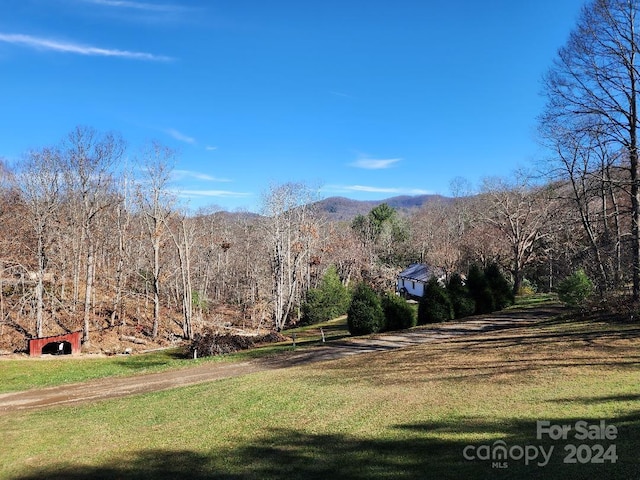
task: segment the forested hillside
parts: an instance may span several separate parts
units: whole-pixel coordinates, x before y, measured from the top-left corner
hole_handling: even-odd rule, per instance
[[[351,221],[358,215],[365,215],[372,209],[380,204],[385,203],[395,209],[400,213],[407,214],[411,213],[430,202],[437,201],[443,201],[447,198],[439,195],[417,195],[415,196],[398,196],[376,201],[369,201],[355,200],[343,197],[330,197],[316,202],[314,206],[318,211],[324,213],[328,219],[336,221],[343,220]]]
[[[135,338],[140,349],[189,339],[205,328],[237,328],[252,332],[262,329],[284,329],[297,322],[308,290],[317,286],[331,265],[348,287],[361,280],[381,291],[393,291],[396,274],[410,262],[425,262],[449,273],[468,271],[470,265],[497,263],[510,278],[515,291],[552,290],[559,280],[581,268],[594,280],[603,299],[631,292],[633,255],[631,204],[625,185],[629,159],[618,154],[606,168],[591,164],[578,179],[561,175],[545,180],[520,172],[507,179],[487,179],[476,192],[453,198],[402,198],[402,205],[420,204],[407,210],[382,203],[363,213],[344,215],[336,221],[306,184],[284,183],[270,187],[264,197],[261,214],[183,210],[170,184],[176,153],[154,142],[135,155],[136,170],[126,172],[121,161],[127,151],[122,137],[79,126],[57,145],[27,152],[21,162],[13,166],[1,164],[0,241],[0,349],[4,352],[25,351],[27,338],[83,330],[85,351],[120,350],[125,339]]]

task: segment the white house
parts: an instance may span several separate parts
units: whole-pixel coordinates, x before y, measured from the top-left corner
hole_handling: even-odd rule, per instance
[[[425,264],[418,264],[412,264],[407,268],[398,274],[396,289],[402,296],[419,297],[423,296],[425,286],[431,277],[436,276],[442,282],[445,276],[442,269],[431,267]]]

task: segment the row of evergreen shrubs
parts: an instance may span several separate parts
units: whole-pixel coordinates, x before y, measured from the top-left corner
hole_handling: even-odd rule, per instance
[[[342,283],[334,266],[330,267],[325,274],[317,288],[310,289],[302,306],[301,325],[307,325],[321,323],[345,314],[352,320],[350,331],[355,335],[391,330],[397,330],[410,328],[416,325],[416,316],[414,310],[401,298],[394,294],[385,294],[380,296],[368,285],[361,283],[356,286],[352,295]]]
[[[496,264],[491,264],[485,270],[475,266],[470,267],[466,283],[456,274],[451,276],[446,286],[441,286],[437,279],[433,278],[425,287],[425,294],[420,301],[417,318],[414,309],[403,299],[394,294],[379,295],[370,287],[363,283],[356,285],[352,295],[342,283],[335,268],[330,266],[317,288],[310,289],[302,308],[301,325],[318,324],[347,313],[350,333],[357,335],[410,328],[418,324],[434,323],[502,309],[513,303],[512,289]]]
[[[512,286],[502,273],[497,264],[491,264],[483,269],[476,265],[471,265],[465,283],[460,275],[452,274],[444,287],[434,276],[426,285],[424,294],[419,303],[417,317],[414,310],[402,297],[389,293],[379,295],[367,284],[361,283],[356,286],[352,295],[342,283],[334,266],[328,269],[318,287],[308,292],[306,301],[302,307],[302,324],[315,324],[335,318],[346,313],[349,331],[353,335],[361,335],[386,331],[401,330],[424,324],[442,322],[465,317],[476,314],[484,314],[501,310],[514,303],[515,299]],[[577,306],[594,291],[592,283],[583,271],[579,270],[558,285],[559,299],[571,306]]]
[[[394,294],[387,294],[379,295],[367,284],[363,282],[356,286],[347,314],[348,329],[351,335],[362,335],[386,331],[406,329],[416,325],[416,316],[413,308],[403,299]]]
[[[503,275],[498,266],[493,264],[484,269],[474,266],[470,268],[466,283],[462,279],[460,275],[454,273],[444,287],[435,276],[426,284],[424,294],[419,303],[417,318],[411,306],[403,299],[393,294],[377,295],[368,285],[361,283],[356,288],[347,314],[348,327],[351,335],[362,335],[384,331],[405,329],[424,324],[442,322],[477,314],[488,313],[506,308],[514,302],[512,287]]]
[[[465,283],[459,274],[452,274],[446,285],[442,286],[434,276],[426,285],[424,295],[420,300],[418,312],[418,324],[436,323],[465,317],[476,314],[483,314],[501,310],[513,304],[515,299],[512,287],[496,264],[491,264],[483,270],[476,265],[471,265]]]

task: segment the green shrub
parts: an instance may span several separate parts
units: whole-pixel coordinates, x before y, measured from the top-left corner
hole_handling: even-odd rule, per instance
[[[371,287],[364,283],[359,283],[355,289],[348,309],[347,316],[348,329],[351,335],[364,335],[381,331],[385,325],[384,314],[379,296],[375,293]]]
[[[302,307],[302,313],[301,324],[314,324],[333,319],[346,313],[349,306],[350,299],[350,295],[347,289],[342,283],[334,266],[330,266],[324,275],[318,288],[310,289],[307,293],[306,300]]]
[[[495,310],[493,296],[483,270],[475,264],[470,267],[467,279],[467,286],[470,296],[473,300],[475,305],[475,314],[480,314],[489,313]]]
[[[446,290],[440,284],[436,278],[432,277],[425,286],[424,293],[419,302],[418,315],[418,324],[422,325],[429,323],[434,323],[448,321],[454,318],[454,311]]]
[[[485,277],[493,298],[493,306],[494,310],[501,310],[513,304],[515,300],[513,292],[513,287],[505,277],[499,267],[496,263],[492,263],[484,270]]]
[[[452,274],[448,282],[446,287],[454,312],[454,318],[463,318],[474,314],[475,310],[475,301],[470,297],[468,289],[462,280],[461,276],[458,274]]]
[[[388,293],[382,296],[382,306],[385,318],[385,330],[390,330],[390,331],[407,329],[416,326],[417,320],[414,309],[402,298],[394,294]]]
[[[497,264],[492,263],[483,270],[476,265],[472,265],[469,270],[467,281],[467,285],[470,297],[475,301],[475,314],[484,314],[504,309],[508,306],[513,304],[515,299],[512,286],[505,277]]]
[[[327,320],[329,316],[323,297],[322,292],[318,289],[310,289],[307,293],[305,302],[301,306],[302,313],[300,323],[302,325],[308,325],[322,322]]]
[[[593,284],[584,271],[585,270],[580,269],[562,281],[557,288],[557,292],[560,300],[569,306],[575,307],[581,305],[593,292]]]

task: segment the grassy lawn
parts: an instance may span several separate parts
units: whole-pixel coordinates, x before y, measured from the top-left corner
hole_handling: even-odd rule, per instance
[[[32,359],[0,360],[0,394],[11,392],[78,382],[107,377],[133,375],[187,367],[205,362],[238,361],[272,355],[292,349],[292,343],[286,343],[267,345],[262,347],[225,356],[202,358],[196,360],[185,358],[184,352],[179,349],[171,349],[138,355],[128,356],[124,355],[98,358],[84,357],[80,359],[69,357],[47,357]],[[296,348],[321,344],[323,332],[326,341],[337,340],[349,336],[345,316],[323,323],[286,330],[284,334],[290,337],[295,334]],[[551,300],[543,294],[527,299],[520,299],[517,306],[535,306]]]
[[[84,358],[46,356],[34,359],[30,358],[0,361],[0,394],[11,392],[78,382],[99,378],[157,372],[170,369],[182,368],[196,365],[206,362],[239,361],[272,355],[292,349],[292,342],[284,342],[265,346],[250,350],[222,356],[193,359],[186,358],[183,350],[176,348],[132,356],[124,355],[108,357]],[[288,330],[283,333],[288,336],[296,334],[296,347],[301,347],[320,344],[322,340],[321,327],[327,342],[349,336],[346,324],[346,317],[341,317],[321,324]]]
[[[34,359],[30,358],[0,361],[0,394],[11,392],[78,382],[105,377],[133,375],[194,366],[204,362],[239,361],[272,355],[292,349],[292,342],[284,342],[265,346],[250,350],[222,356],[193,359],[186,358],[183,350],[176,348],[132,356],[124,355],[108,357],[84,358],[46,356]],[[321,327],[327,342],[349,336],[346,324],[346,316],[340,318],[316,325],[287,330],[284,334],[290,336],[295,333],[296,337],[296,348],[322,343]]]
[[[0,393],[4,393],[77,382],[98,378],[156,372],[172,368],[178,368],[193,365],[193,360],[185,359],[178,349],[154,352],[141,355],[127,356],[99,357],[95,358],[87,357],[78,358],[68,357],[47,357],[32,359],[0,360]]]
[[[396,351],[357,355],[341,360],[255,374],[195,386],[73,407],[64,407],[0,417],[3,447],[0,451],[0,478],[74,478],[119,478],[326,479],[456,478],[571,479],[593,478],[640,479],[640,325],[567,318],[544,321],[533,327],[516,328],[432,343]],[[484,450],[501,441],[517,456],[517,447],[553,448],[548,465],[539,467],[542,456],[525,464],[525,458],[508,458],[505,468],[492,468],[491,461],[478,458]],[[582,445],[582,460],[600,445],[616,447],[617,462],[564,464],[566,444]],[[575,423],[584,419],[590,425],[604,421],[618,430],[615,440],[575,440]],[[536,439],[536,423],[539,419],[573,427],[566,440]]]

